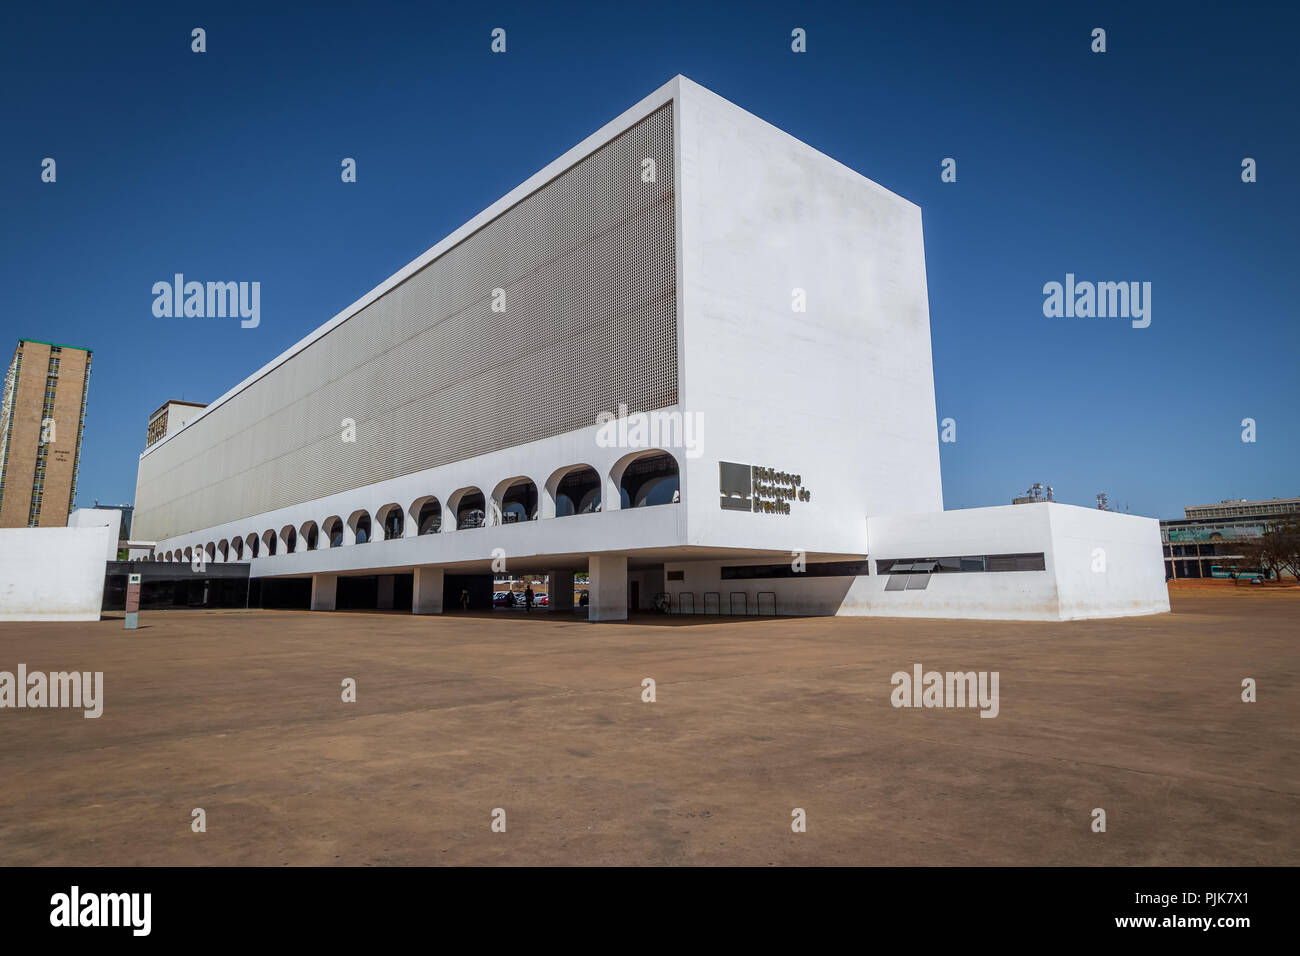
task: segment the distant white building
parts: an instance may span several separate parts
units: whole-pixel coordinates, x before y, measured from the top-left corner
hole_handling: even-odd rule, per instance
[[[380,576],[380,604],[407,575],[414,612],[436,612],[497,571],[550,573],[551,609],[566,607],[574,570],[590,570],[591,620],[618,619],[666,594],[673,611],[1056,619],[1167,611],[1158,522],[1057,504],[943,512],[921,209],[685,78],[677,77],[549,165],[354,304],[146,449],[140,459],[133,537],[155,542],[160,560],[246,561],[257,579],[311,579],[311,607],[329,610],[348,577]]]
[[[179,430],[206,405],[176,400],[169,400],[151,414],[147,429],[146,448]]]

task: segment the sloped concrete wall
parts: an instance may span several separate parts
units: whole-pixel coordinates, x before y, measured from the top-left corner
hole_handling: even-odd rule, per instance
[[[0,529],[0,621],[94,621],[100,618],[108,550],[116,543],[117,529],[101,526],[82,528],[40,528]]]

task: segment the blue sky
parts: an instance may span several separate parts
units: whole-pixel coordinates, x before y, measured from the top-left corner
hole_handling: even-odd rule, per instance
[[[0,244],[0,348],[23,336],[95,349],[78,504],[131,502],[148,413],[168,398],[211,401],[584,137],[680,72],[923,207],[938,413],[957,420],[957,442],[940,445],[947,507],[1001,504],[1036,480],[1055,486],[1059,500],[1092,506],[1098,490],[1132,513],[1175,518],[1186,503],[1300,494],[1297,345],[1297,73],[1293,48],[1300,16],[1288,6],[1083,4],[659,4],[643,5],[435,4],[324,4],[309,12],[266,12],[263,4],[60,5],[58,15],[10,4],[0,20]],[[151,286],[179,271],[195,278],[262,282],[261,326],[246,331],[233,321],[155,319]],[[1042,286],[1070,272],[1086,280],[1152,282],[1152,325],[1141,330],[1120,319],[1045,319]],[[342,157],[358,159],[358,183],[340,183]],[[507,29],[508,53],[489,52],[490,30]],[[205,27],[209,51],[190,53],[190,30]],[[808,53],[790,52],[791,28],[807,30]],[[1258,183],[1241,183],[1241,159],[1257,159]],[[1107,53],[1090,52],[1092,28],[1107,29]],[[40,182],[42,158],[57,159],[57,183]],[[957,183],[940,182],[942,158],[957,159]],[[1257,442],[1241,441],[1244,417],[1257,421]]]

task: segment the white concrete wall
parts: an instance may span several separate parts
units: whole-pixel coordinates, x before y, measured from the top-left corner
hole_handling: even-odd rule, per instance
[[[1163,613],[1170,610],[1159,524],[1156,519],[1060,505],[1048,505],[1052,530],[1053,562],[1062,619],[1115,617]]]
[[[719,614],[731,615],[731,594],[736,593],[736,614],[767,615],[772,613],[772,593],[775,600],[775,610],[777,615],[833,615],[838,611],[856,579],[852,577],[781,578],[759,579],[723,579],[721,568],[725,566],[789,563],[789,551],[768,556],[741,560],[669,562],[665,567],[666,572],[682,571],[683,581],[666,581],[665,590],[670,594],[672,613],[677,613],[693,599],[696,613],[705,613],[707,593],[717,593]],[[707,613],[715,613],[711,604]]]
[[[681,256],[681,407],[704,415],[704,455],[689,460],[684,488],[691,544],[865,554],[867,514],[941,510],[942,502],[921,214],[918,207],[700,86],[682,78],[679,95]],[[719,504],[718,461],[747,463],[800,474],[813,500],[793,503],[789,516],[723,511]],[[806,290],[807,312],[792,311],[792,289]]]
[[[949,574],[932,574],[926,590],[884,591],[888,575],[857,579],[839,613],[887,616],[1032,620],[1064,620],[1161,613],[1170,610],[1164,581],[1158,520],[1054,503],[1041,503],[922,514],[875,516],[867,522],[873,572],[876,559],[1043,552],[1046,570]],[[1106,571],[1094,571],[1094,550],[1105,551]]]
[[[111,531],[106,560],[116,560],[122,520],[122,511],[118,509],[80,508],[73,511],[69,514],[67,526],[73,528],[108,527]]]
[[[868,576],[722,579],[723,566],[746,564],[784,564],[789,556],[775,553],[766,558],[667,562],[667,572],[682,571],[683,580],[666,582],[674,613],[690,605],[686,593],[692,593],[697,614],[705,610],[705,593],[717,593],[722,614],[729,613],[731,592],[744,592],[749,614],[770,613],[771,597],[759,600],[760,591],[773,594],[778,615],[861,615],[907,617],[1025,620],[1066,620],[1162,613],[1170,610],[1164,581],[1158,521],[1059,504],[1037,504],[877,517],[868,522],[870,545]],[[930,574],[925,590],[885,591],[889,575],[875,575],[876,560],[1042,552],[1046,570]],[[810,564],[827,558],[809,557]]]
[[[117,528],[100,527],[0,529],[0,621],[93,621],[99,619],[102,602],[107,551],[117,545]]]

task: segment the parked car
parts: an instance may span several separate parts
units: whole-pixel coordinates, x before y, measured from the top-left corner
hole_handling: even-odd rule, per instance
[[[494,607],[513,607],[515,604],[513,593],[509,591],[499,591],[494,593],[493,604]]]
[[[548,606],[548,595],[545,593],[534,593],[534,606]]]

